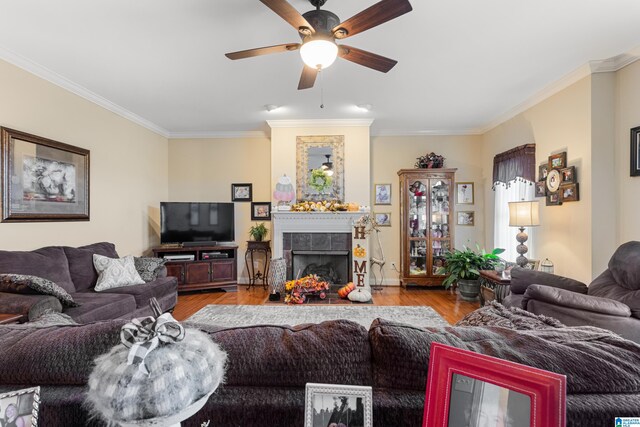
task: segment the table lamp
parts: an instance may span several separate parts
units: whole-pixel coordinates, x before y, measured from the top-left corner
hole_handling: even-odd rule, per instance
[[[516,239],[519,243],[516,249],[519,255],[516,260],[516,264],[523,268],[529,260],[523,255],[529,251],[525,243],[529,236],[525,233],[525,227],[537,226],[540,225],[539,220],[539,201],[521,201],[519,202],[509,202],[509,226],[515,227],[519,227],[520,232],[516,235]]]

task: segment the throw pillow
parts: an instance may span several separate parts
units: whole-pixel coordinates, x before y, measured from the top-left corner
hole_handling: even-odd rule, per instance
[[[133,256],[126,256],[120,259],[116,259],[94,254],[93,259],[94,266],[99,275],[95,289],[98,292],[120,287],[136,285],[145,283],[136,270]]]
[[[146,282],[150,282],[156,280],[158,275],[158,270],[164,265],[166,261],[161,258],[149,257],[134,257],[134,261],[135,267],[141,278]]]
[[[63,305],[70,307],[75,307],[79,306],[65,290],[52,281],[47,279],[36,276],[15,274],[0,274],[0,291],[14,293],[36,293],[53,296],[59,300]]]

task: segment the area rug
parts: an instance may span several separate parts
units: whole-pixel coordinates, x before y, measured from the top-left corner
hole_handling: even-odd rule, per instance
[[[307,323],[318,323],[329,320],[346,319],[360,324],[368,329],[375,318],[382,318],[420,327],[450,326],[433,308],[426,306],[380,306],[330,305],[263,306],[253,305],[207,305],[185,321],[189,325],[197,327],[198,324],[214,326],[231,327],[258,325],[295,325]]]

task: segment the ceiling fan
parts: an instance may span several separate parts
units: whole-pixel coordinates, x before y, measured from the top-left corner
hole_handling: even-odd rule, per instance
[[[305,64],[297,89],[307,89],[313,87],[318,73],[332,64],[337,56],[360,65],[385,73],[392,69],[396,65],[397,61],[366,51],[342,44],[338,46],[335,41],[349,37],[377,26],[411,11],[412,7],[408,0],[383,0],[364,10],[345,21],[341,22],[337,15],[327,10],[320,10],[327,0],[308,0],[317,9],[301,14],[285,0],[259,0],[295,28],[299,33],[303,43],[291,43],[245,50],[225,54],[230,59],[235,60],[275,53],[299,50]]]

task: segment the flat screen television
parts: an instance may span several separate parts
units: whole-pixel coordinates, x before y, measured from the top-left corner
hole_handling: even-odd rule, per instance
[[[228,243],[235,241],[234,218],[234,203],[214,202],[210,203],[200,202],[161,202],[160,209],[161,231],[161,244],[178,243],[189,245],[208,245]]]

